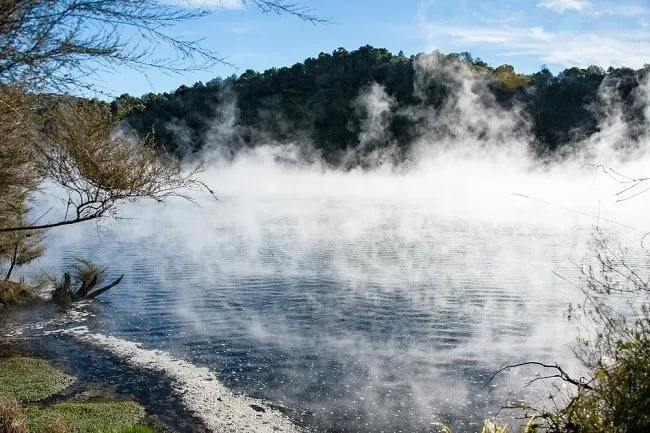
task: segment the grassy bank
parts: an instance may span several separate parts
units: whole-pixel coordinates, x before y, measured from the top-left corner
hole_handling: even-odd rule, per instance
[[[13,357],[0,359],[0,395],[9,398],[14,398],[21,402],[34,402],[54,395],[68,387],[74,382],[74,378],[55,368],[45,361],[40,359],[20,357]]]
[[[44,360],[19,356],[0,358],[0,433],[153,433],[159,430],[150,426],[143,407],[134,401],[116,401],[115,397],[108,394],[99,397],[98,401],[84,402],[84,390],[73,396],[62,396],[64,390],[75,382],[75,378],[56,368]],[[43,403],[46,398],[49,403]]]

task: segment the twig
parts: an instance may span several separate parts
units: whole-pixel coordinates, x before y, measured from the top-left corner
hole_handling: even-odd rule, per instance
[[[503,366],[496,371],[483,386],[484,389],[499,373],[506,372],[514,368],[531,365],[557,370],[559,374],[534,379],[528,384],[530,384],[537,380],[552,378],[559,378],[564,381],[583,389],[593,390],[593,388],[587,383],[574,379],[565,372],[557,363],[552,365],[534,361],[528,361],[526,362]]]

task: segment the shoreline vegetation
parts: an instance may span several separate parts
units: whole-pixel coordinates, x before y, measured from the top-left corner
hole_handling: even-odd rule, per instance
[[[134,401],[112,394],[106,390],[102,391],[83,389],[74,394],[61,397],[62,391],[71,386],[77,379],[52,365],[43,359],[13,354],[5,357],[0,357],[0,430],[4,433],[139,433],[172,432],[164,428],[150,416],[146,415],[144,407]]]

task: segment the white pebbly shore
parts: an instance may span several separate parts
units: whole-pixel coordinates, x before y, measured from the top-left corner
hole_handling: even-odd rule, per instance
[[[181,397],[184,404],[192,412],[209,428],[214,432],[225,433],[304,432],[280,412],[271,408],[263,401],[235,394],[223,385],[214,374],[207,369],[176,358],[163,351],[143,349],[139,344],[109,336],[90,332],[87,327],[82,326],[54,332],[69,335],[80,341],[89,343],[108,351],[134,366],[163,373],[168,376],[176,393]]]

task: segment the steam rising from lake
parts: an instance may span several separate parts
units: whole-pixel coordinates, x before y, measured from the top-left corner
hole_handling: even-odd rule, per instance
[[[469,431],[511,399],[538,400],[546,396],[545,388],[524,387],[533,374],[527,370],[501,376],[484,386],[493,371],[502,365],[529,360],[559,362],[575,373],[580,371],[571,354],[575,326],[562,317],[569,303],[580,299],[578,290],[555,273],[579,283],[577,269],[594,226],[602,227],[607,234],[635,246],[648,229],[646,196],[618,202],[643,190],[644,184],[617,196],[627,185],[613,181],[618,172],[634,179],[648,175],[648,132],[635,142],[624,141],[624,124],[616,103],[603,94],[601,133],[587,139],[585,150],[562,160],[541,162],[530,156],[526,120],[518,109],[501,110],[464,68],[449,70],[424,58],[417,70],[419,87],[442,74],[453,78],[457,96],[439,110],[410,108],[410,116],[432,120],[424,125],[404,164],[393,165],[395,146],[365,154],[367,169],[338,170],[326,167],[305,143],[262,145],[225,162],[217,142],[201,156],[206,163],[202,179],[217,191],[218,203],[207,194],[197,194],[198,207],[182,201],[125,208],[123,216],[134,219],[107,224],[99,238],[92,231],[60,230],[53,235],[51,260],[63,264],[75,255],[86,255],[127,276],[123,284],[106,295],[105,315],[97,330],[166,351],[209,368],[233,389],[286,406],[292,419],[318,431],[426,431],[439,421],[449,422],[458,431]],[[373,140],[392,141],[382,134],[392,102],[380,86],[372,86],[358,98],[359,109],[368,114],[361,145],[370,147]],[[221,123],[213,128],[214,139],[232,132]],[[232,120],[237,107],[230,104],[218,118]],[[649,84],[636,97],[648,107]],[[349,161],[360,161],[362,153],[349,152]],[[608,174],[590,163],[617,169]]]

